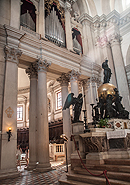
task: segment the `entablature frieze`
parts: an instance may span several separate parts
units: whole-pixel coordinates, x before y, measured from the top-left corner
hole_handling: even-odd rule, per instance
[[[125,28],[128,23],[129,25],[130,19],[130,7],[129,9],[125,11],[120,14],[115,10],[114,10],[107,15],[104,15],[104,14],[100,16],[96,15],[95,17],[92,17],[86,13],[82,14],[79,18],[78,16],[78,22],[82,23],[83,24],[87,24],[92,25],[90,26],[94,28],[94,30],[98,30],[100,31],[106,29],[104,30],[111,28],[115,30],[118,28],[120,30],[121,28],[122,30],[124,26]],[[127,31],[128,33],[128,30]]]

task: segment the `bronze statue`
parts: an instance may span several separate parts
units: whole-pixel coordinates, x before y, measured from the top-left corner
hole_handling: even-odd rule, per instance
[[[67,98],[64,105],[63,110],[67,110],[65,109],[70,107],[70,105],[73,105],[74,106],[73,111],[74,109],[74,121],[72,122],[78,122],[79,121],[79,117],[81,113],[83,101],[83,97],[81,92],[76,99],[76,97],[74,97],[74,93],[70,93],[67,97]]]
[[[125,109],[121,103],[122,99],[122,98],[119,94],[119,92],[117,88],[115,88],[114,90],[115,92],[115,96],[114,94],[115,100],[115,108],[118,114],[118,116],[116,117],[124,119],[129,119],[129,112],[126,110]]]
[[[112,72],[111,74],[111,70],[108,66],[108,60],[104,60],[106,61],[102,63],[102,67],[104,70],[104,80],[103,84],[108,83],[109,83],[111,76]]]

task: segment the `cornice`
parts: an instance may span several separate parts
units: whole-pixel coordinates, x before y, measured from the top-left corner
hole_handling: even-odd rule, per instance
[[[24,32],[17,29],[8,25],[4,25],[4,26],[6,30],[8,38],[9,37],[16,38],[14,39],[20,40],[20,39],[24,34]]]

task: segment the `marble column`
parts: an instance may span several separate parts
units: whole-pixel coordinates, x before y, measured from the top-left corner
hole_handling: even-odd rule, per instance
[[[49,130],[48,121],[47,96],[47,70],[50,65],[46,60],[39,59],[38,62],[38,96],[37,102],[38,100],[38,105],[37,110],[38,108],[38,115],[37,134],[37,139],[36,143],[37,147],[37,161],[39,162],[36,168],[37,171],[42,172],[48,171],[51,170],[51,166],[49,160]]]
[[[81,74],[77,71],[73,70],[71,70],[68,74],[71,86],[71,93],[74,93],[74,97],[78,97],[79,93],[78,84],[78,78],[80,75]],[[72,108],[73,119],[74,117],[74,112]]]
[[[69,76],[71,87],[71,93],[74,93],[74,96],[77,97],[79,93],[78,86],[78,79],[80,75],[80,73],[78,71],[72,70],[68,73],[69,75]]]
[[[40,0],[39,5],[39,31],[38,31],[40,35],[41,33],[41,37],[43,37],[44,39],[45,35],[45,15],[44,4],[44,0]]]
[[[72,142],[70,140],[72,127],[71,129],[71,121],[70,110],[69,108],[67,109],[62,111],[63,119],[63,134],[64,134],[68,137],[67,150],[68,161],[70,162],[70,159],[72,151]],[[69,93],[68,92],[68,79],[67,75],[63,73],[57,80],[60,84],[61,85],[62,101],[62,107],[64,106],[66,99]]]
[[[2,128],[1,133],[2,135],[0,143],[1,147],[0,164],[0,178],[8,176],[12,176],[14,177],[19,175],[17,171],[16,164],[16,159],[17,139],[17,93],[18,73],[18,59],[21,55],[22,53],[19,49],[15,49],[8,46],[6,46],[5,49],[6,70],[5,76],[4,89],[3,109],[2,124]],[[9,129],[10,126],[12,130],[12,135],[10,139],[10,141],[8,141],[8,136],[7,132]]]
[[[20,5],[21,1],[19,0],[11,0],[11,10],[10,14],[11,12],[10,17],[10,26],[11,26],[18,29],[20,28],[20,7],[21,3]],[[15,10],[17,11],[14,11]]]
[[[122,102],[125,108],[130,112],[130,107],[129,103],[130,95],[126,73],[123,59],[121,47],[121,38],[119,34],[114,34],[110,36],[110,41],[113,57],[115,69],[116,74],[117,86],[120,96],[122,96],[123,97]]]
[[[27,73],[30,79],[30,96],[29,113],[29,164],[28,169],[34,169],[36,166],[37,159],[36,158],[36,142],[37,138],[36,134],[37,124],[37,94],[37,70],[35,66],[35,63],[33,63],[27,70],[26,68],[26,73]]]
[[[66,37],[66,46],[68,50],[73,50],[72,34],[71,27],[71,23],[70,19],[71,15],[70,14],[71,8],[71,4],[70,3],[66,1],[65,6],[65,23]]]

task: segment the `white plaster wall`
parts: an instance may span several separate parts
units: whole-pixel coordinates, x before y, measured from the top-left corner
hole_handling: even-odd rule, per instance
[[[19,68],[18,69],[18,88],[25,87],[29,87],[30,85],[30,81],[25,71],[25,69]]]
[[[97,13],[99,16],[102,15],[101,2],[100,0],[93,0],[95,4],[97,11]]]

